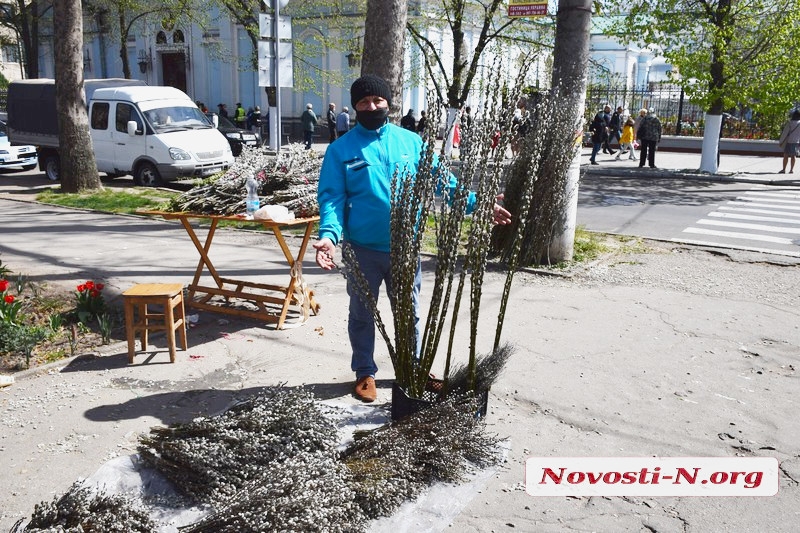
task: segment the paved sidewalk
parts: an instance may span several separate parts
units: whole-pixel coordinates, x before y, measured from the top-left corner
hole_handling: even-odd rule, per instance
[[[453,500],[468,506],[451,520],[453,531],[478,532],[509,530],[547,532],[570,530],[689,532],[795,532],[800,494],[800,431],[796,385],[800,339],[797,292],[798,266],[772,266],[759,255],[721,257],[681,245],[655,244],[657,251],[610,256],[563,277],[519,273],[514,284],[503,336],[516,347],[508,368],[491,392],[487,420],[490,430],[510,440],[507,463],[478,489]],[[207,312],[197,313],[198,324],[189,331],[189,348],[171,365],[161,337],[129,366],[124,343],[19,374],[14,385],[0,389],[0,531],[8,530],[18,518],[30,515],[35,504],[64,492],[75,479],[90,476],[110,459],[135,453],[138,435],[152,427],[218,412],[235,400],[271,385],[310,386],[319,397],[354,405],[346,325],[347,294],[341,274],[321,272],[307,257],[303,271],[321,306],[321,313],[300,327],[279,331],[260,323]],[[117,216],[19,201],[33,196],[21,176],[0,176],[0,257],[7,266],[39,282],[60,284],[69,289],[87,279],[105,280],[109,299],[135,283],[156,281],[188,283],[198,261],[197,253],[179,224],[140,217]],[[524,463],[529,456],[560,457],[777,457],[781,462],[781,490],[776,496],[756,498],[615,497],[611,498],[535,498],[524,493]],[[283,254],[260,233],[218,229],[212,256],[220,269],[236,278],[269,280],[286,275]],[[491,271],[484,279],[478,351],[487,351],[493,340],[497,304],[506,279]],[[379,405],[389,402],[392,372],[386,349],[378,339]],[[427,299],[433,278],[432,265],[424,261],[423,297]],[[455,354],[466,354],[467,333],[456,338]],[[409,526],[409,531],[442,531],[430,526]],[[33,176],[34,187],[53,185]],[[389,317],[386,298],[381,299],[382,312]],[[470,323],[465,309],[459,323]]]
[[[619,177],[640,177],[644,176],[693,179],[738,182],[746,182],[770,185],[791,186],[800,186],[800,163],[796,164],[794,174],[778,174],[782,166],[782,157],[733,155],[721,155],[717,173],[711,174],[699,171],[701,155],[697,153],[674,152],[657,150],[655,159],[656,169],[638,167],[638,150],[635,160],[627,160],[628,154],[624,154],[620,160],[615,159],[616,155],[603,154],[601,150],[597,157],[598,165],[589,165],[591,148],[583,147],[580,166],[590,175],[605,175]]]

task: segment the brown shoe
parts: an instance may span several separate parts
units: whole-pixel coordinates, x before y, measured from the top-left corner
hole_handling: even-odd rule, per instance
[[[363,376],[357,380],[354,392],[356,397],[362,401],[367,403],[375,401],[377,397],[377,392],[374,378],[370,376]]]

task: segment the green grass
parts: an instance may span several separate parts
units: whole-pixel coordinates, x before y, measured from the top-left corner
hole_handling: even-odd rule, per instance
[[[603,234],[595,233],[587,231],[584,227],[580,226],[576,228],[574,243],[573,258],[572,263],[581,263],[593,260],[601,255],[610,251],[610,249],[604,242],[605,238]]]
[[[96,191],[81,193],[63,193],[55,189],[49,189],[37,195],[37,201],[68,207],[81,208],[113,213],[133,214],[139,209],[156,209],[167,200],[180,193],[149,188],[134,188],[123,191],[108,188]]]

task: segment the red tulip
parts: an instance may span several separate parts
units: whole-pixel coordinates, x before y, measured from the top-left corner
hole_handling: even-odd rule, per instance
[[[15,297],[13,295],[9,294],[7,295],[5,295],[4,300],[7,304],[11,304],[15,301]]]

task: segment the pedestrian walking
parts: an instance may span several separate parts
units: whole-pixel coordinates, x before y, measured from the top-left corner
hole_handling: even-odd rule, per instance
[[[595,116],[589,127],[593,147],[589,162],[593,165],[597,165],[600,164],[596,161],[596,157],[600,150],[607,135],[607,125],[604,112],[601,109]]]
[[[401,127],[410,131],[416,131],[416,120],[414,116],[414,109],[409,109],[406,115],[401,118],[400,125]]]
[[[646,160],[651,168],[656,168],[655,163],[655,153],[657,144],[660,142],[662,130],[661,122],[656,115],[654,109],[650,109],[643,118],[640,124],[637,135],[640,142],[640,157],[639,168],[644,167]]]
[[[395,172],[418,168],[424,141],[416,134],[390,123],[388,119],[392,95],[388,84],[381,77],[366,75],[357,79],[351,86],[351,102],[356,112],[356,125],[343,137],[328,148],[323,161],[319,179],[318,198],[320,208],[319,239],[314,245],[317,265],[328,271],[335,267],[334,256],[336,245],[345,239],[351,247],[373,297],[377,299],[382,284],[386,284],[388,295],[392,298],[390,253],[391,183]],[[356,377],[355,396],[365,402],[372,402],[378,397],[374,377],[378,370],[374,360],[375,326],[372,313],[348,278],[349,309],[348,320],[348,334],[352,350],[351,367]],[[415,320],[419,324],[419,293],[421,282],[421,267],[418,261],[413,294]],[[501,224],[510,224],[510,213],[496,204],[493,219]],[[475,196],[471,192],[468,202],[468,212],[474,206]],[[458,182],[451,174],[448,189],[456,188]]]
[[[349,131],[350,127],[350,120],[349,109],[346,105],[342,110],[342,111],[337,117],[336,128],[338,137],[342,136]]]
[[[305,147],[307,150],[312,148],[313,137],[318,121],[317,117],[313,111],[313,104],[308,103],[305,110],[301,116],[301,123],[303,130]]]
[[[613,141],[616,140],[621,144],[621,138],[623,122],[622,114],[624,110],[620,105],[610,117],[609,126],[609,135],[607,143],[610,151],[610,146]],[[622,150],[621,145],[618,149]]]
[[[255,106],[251,115],[250,114],[249,128],[252,132],[260,134],[261,123],[262,117],[261,113],[260,106]]]
[[[246,129],[246,112],[241,103],[237,103],[236,108],[234,114],[234,119],[236,126],[242,129]]]
[[[427,117],[426,116],[426,111],[422,110],[424,111],[421,111],[421,117],[418,122],[417,125],[417,132],[421,135],[423,135],[425,130]]]
[[[610,129],[612,114],[610,105],[605,105],[602,114],[603,119],[605,123],[605,131],[603,140],[602,145],[603,153],[612,155],[616,152],[609,146]]]
[[[328,129],[329,129],[329,143],[335,141],[337,137],[337,129],[336,125],[337,119],[336,113],[335,111],[336,107],[334,103],[329,103],[329,106],[326,117]]]
[[[619,160],[623,154],[627,151],[629,160],[634,160],[635,158],[634,143],[633,145],[634,134],[633,130],[635,121],[632,117],[629,117],[623,126],[622,135],[620,139],[620,150],[615,159]]]
[[[638,139],[638,130],[641,123],[641,122],[647,114],[647,109],[642,109],[641,108],[634,122],[634,139]]]
[[[779,140],[779,144],[783,150],[783,160],[782,169],[779,173],[786,173],[787,162],[791,161],[789,173],[793,173],[797,155],[800,155],[800,109],[795,109],[792,114],[789,121],[785,125],[783,129]]]

